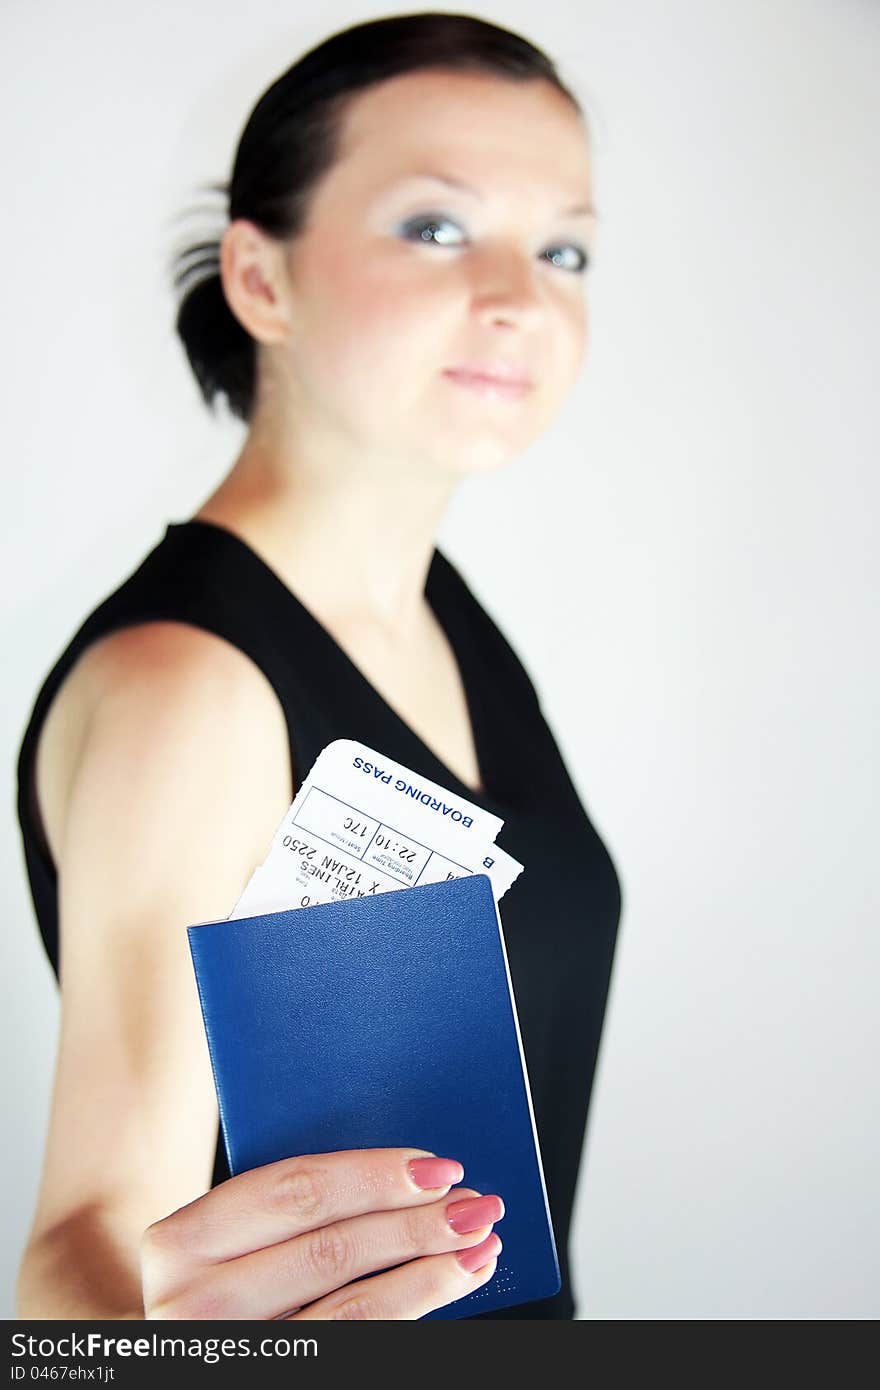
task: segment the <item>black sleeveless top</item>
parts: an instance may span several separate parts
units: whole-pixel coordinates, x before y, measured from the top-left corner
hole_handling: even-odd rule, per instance
[[[23,737],[18,760],[18,814],[30,886],[44,947],[58,979],[57,873],[41,829],[34,789],[34,758],[38,734],[55,692],[87,645],[114,630],[152,620],[175,620],[209,630],[238,647],[261,668],[277,694],[286,718],[292,763],[291,800],[324,745],[337,738],[356,738],[505,819],[496,842],[524,865],[524,871],[501,902],[502,920],[562,1277],[561,1291],[551,1298],[475,1316],[479,1318],[570,1319],[576,1314],[569,1269],[569,1230],[622,904],[621,886],[612,861],[577,796],[529,678],[517,656],[450,561],[435,548],[424,592],[456,655],[469,707],[483,790],[476,794],[451,772],[396,713],[270,566],[241,538],[213,522],[192,520],[168,525],[163,537],[125,581],[90,613],[53,666],[40,689]],[[229,1177],[218,1125],[212,1186]]]

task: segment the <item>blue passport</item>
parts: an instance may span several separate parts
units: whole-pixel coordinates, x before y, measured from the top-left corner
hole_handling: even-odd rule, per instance
[[[424,1320],[457,1319],[552,1296],[562,1285],[502,928],[488,875],[478,874],[357,898],[187,927],[217,1094],[221,1128],[231,1175],[296,1155],[388,1146],[416,1147],[462,1161],[465,1186],[503,1196],[506,1214],[495,1227],[504,1244],[493,1277],[476,1291],[426,1314]]]

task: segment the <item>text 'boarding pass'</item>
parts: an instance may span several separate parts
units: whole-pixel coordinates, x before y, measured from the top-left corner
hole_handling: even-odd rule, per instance
[[[496,904],[524,868],[494,842],[504,820],[354,739],[335,739],[318,756],[273,837],[265,859],[253,872],[229,920],[373,894],[480,873],[489,876]]]

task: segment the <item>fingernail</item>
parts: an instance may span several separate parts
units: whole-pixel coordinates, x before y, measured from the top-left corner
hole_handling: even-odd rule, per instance
[[[505,1209],[502,1199],[497,1194],[477,1197],[460,1199],[447,1204],[446,1215],[450,1225],[457,1233],[462,1234],[474,1231],[485,1225],[502,1219]]]
[[[408,1167],[412,1179],[417,1186],[423,1189],[442,1188],[461,1181],[464,1174],[464,1168],[460,1162],[446,1158],[425,1157],[409,1160]]]
[[[487,1239],[478,1245],[456,1253],[456,1258],[461,1266],[466,1272],[473,1273],[480,1269],[498,1255],[503,1246],[499,1237],[493,1232]]]

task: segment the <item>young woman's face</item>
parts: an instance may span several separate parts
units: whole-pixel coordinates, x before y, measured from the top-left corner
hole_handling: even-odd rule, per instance
[[[290,334],[281,347],[284,376],[292,393],[291,418],[333,424],[396,469],[424,466],[460,473],[497,468],[540,436],[565,400],[582,364],[588,337],[584,263],[589,257],[594,222],[589,212],[591,186],[588,138],[576,111],[552,85],[543,81],[518,84],[488,75],[421,71],[387,81],[354,97],[345,118],[340,156],[312,193],[307,226],[288,248]],[[531,383],[527,389],[494,391],[448,374],[456,367],[521,375]],[[456,187],[429,175],[455,180]]]

